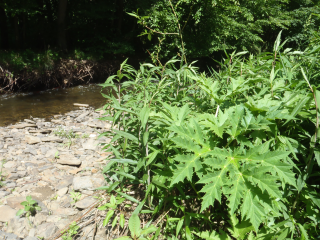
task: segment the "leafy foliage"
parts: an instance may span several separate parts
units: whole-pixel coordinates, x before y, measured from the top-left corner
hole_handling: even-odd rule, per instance
[[[41,210],[41,207],[39,207],[37,202],[34,200],[33,200],[31,196],[27,196],[26,199],[26,201],[21,202],[21,205],[24,206],[24,209],[20,209],[16,214],[18,216],[22,215],[22,214],[26,213],[26,216],[29,217],[30,215],[34,215],[36,212],[37,211]]]
[[[105,166],[104,173],[108,175],[110,180],[108,191],[114,191],[139,205],[134,213],[150,214],[149,225],[157,218],[164,219],[161,229],[155,233],[154,240],[161,233],[165,239],[316,239],[319,234],[320,209],[318,138],[320,93],[317,89],[318,73],[318,64],[316,60],[319,54],[320,47],[316,45],[303,51],[294,51],[285,48],[279,33],[271,53],[263,53],[256,56],[243,52],[226,54],[226,59],[221,62],[221,71],[217,72],[211,68],[211,75],[197,72],[193,64],[185,65],[174,58],[162,66],[155,66],[151,64],[141,64],[140,69],[136,70],[124,62],[117,74],[109,78],[101,87],[111,89],[108,94],[102,93],[108,101],[104,108],[107,112],[103,120],[112,121],[113,130],[101,134],[112,138],[111,142],[103,147],[108,151],[112,151],[115,157]],[[145,191],[140,201],[120,191],[126,184],[136,184]],[[175,65],[180,63],[180,69]]]

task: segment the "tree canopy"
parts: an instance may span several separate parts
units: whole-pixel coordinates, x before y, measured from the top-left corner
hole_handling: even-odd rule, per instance
[[[283,29],[283,34],[288,40],[288,44],[295,49],[306,47],[314,34],[319,28],[319,0],[301,0],[256,0],[252,1],[244,0],[145,0],[138,1],[116,0],[20,0],[12,1],[2,0],[0,4],[0,49],[45,49],[59,47],[64,50],[73,49],[79,49],[98,54],[102,57],[109,57],[113,55],[122,54],[159,53],[159,58],[169,58],[182,51],[181,40],[179,34],[182,34],[185,45],[185,52],[190,58],[211,57],[217,52],[225,50],[246,50],[256,53],[270,49],[279,31]],[[137,24],[137,19],[126,13],[134,13],[139,16],[141,24]]]

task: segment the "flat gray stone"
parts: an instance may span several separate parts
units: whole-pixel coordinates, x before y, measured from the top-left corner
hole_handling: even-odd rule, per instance
[[[40,213],[36,214],[34,219],[34,223],[36,226],[40,225],[46,221],[47,217],[47,215],[43,213]]]
[[[0,230],[0,240],[20,240],[20,238],[16,235],[12,233],[6,233]]]
[[[24,122],[33,124],[37,123],[35,121],[28,119],[24,119]]]
[[[53,223],[46,223],[39,225],[37,228],[37,232],[36,236],[40,237],[44,237],[42,238],[47,239],[53,236],[58,230],[57,226]]]
[[[84,140],[82,144],[83,149],[90,150],[95,150],[99,147],[97,146],[99,143],[100,142],[94,139],[90,139],[88,140]]]
[[[90,113],[91,112],[87,111],[78,116],[75,120],[79,122],[82,121],[83,118],[90,114]]]
[[[29,236],[25,238],[23,239],[25,240],[40,240],[38,238]]]
[[[89,104],[85,104],[76,103],[72,104],[75,106],[84,107],[89,107]]]
[[[57,152],[58,153],[60,152],[55,148],[53,148],[49,150],[45,153],[45,157],[48,158],[54,158]]]
[[[9,192],[5,191],[0,191],[0,199],[10,194]]]
[[[63,187],[65,188],[61,188],[61,189],[57,191],[57,195],[60,197],[64,196],[68,191],[68,187]]]
[[[28,127],[35,127],[36,129],[37,125],[36,124],[26,123],[21,123],[23,124],[19,124],[10,126],[10,128],[17,129],[22,129]]]
[[[93,184],[90,177],[88,176],[84,176],[86,177],[74,177],[73,180],[73,188],[75,191],[84,190],[89,190],[93,189]]]
[[[97,202],[97,199],[95,199],[91,197],[87,197],[83,199],[77,202],[76,202],[75,206],[80,209],[85,209],[91,206],[92,205],[96,202]]]
[[[72,208],[59,208],[53,211],[54,216],[55,215],[70,216],[76,215],[78,212],[78,211]]]
[[[11,197],[7,199],[7,203],[11,208],[19,210],[17,209],[24,209],[24,206],[21,205],[21,202],[26,201],[26,197],[18,196],[16,197]]]
[[[34,144],[42,142],[40,141],[42,140],[38,137],[33,136],[29,135],[27,135],[26,134],[25,139],[28,144]]]
[[[61,138],[53,136],[47,136],[49,137],[45,137],[41,138],[42,142],[53,142],[62,143],[63,141]]]
[[[61,189],[65,187],[69,187],[73,182],[73,178],[75,178],[71,175],[67,175],[69,176],[65,176],[63,180],[60,181],[56,187],[56,189]]]
[[[5,168],[16,168],[17,164],[17,163],[13,161],[9,161],[7,162],[2,166]]]
[[[80,165],[82,161],[81,160],[77,158],[72,155],[68,155],[70,154],[66,155],[60,155],[58,159],[57,158],[57,163],[61,164],[74,166],[78,166]]]
[[[17,210],[14,209],[9,206],[5,205],[0,207],[0,222],[8,222],[8,221],[16,216]]]
[[[105,126],[103,123],[99,122],[88,122],[87,126],[94,128],[104,128]]]
[[[16,180],[20,178],[20,177],[18,173],[10,173],[7,177],[8,180]]]
[[[39,133],[48,134],[52,132],[52,130],[50,129],[40,129],[38,130],[30,130],[27,132],[32,133]]]
[[[48,216],[46,221],[48,222],[55,223],[59,222],[61,220],[61,216],[57,215],[51,215],[49,216]]]
[[[28,148],[24,150],[24,153],[29,153],[33,155],[37,155],[37,151],[33,148]]]

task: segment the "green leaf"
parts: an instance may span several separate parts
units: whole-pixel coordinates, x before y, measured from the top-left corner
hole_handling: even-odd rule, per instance
[[[172,179],[170,186],[173,186],[174,184],[184,180],[186,177],[190,182],[192,179],[193,173],[194,173],[193,169],[195,168],[195,171],[197,171],[201,168],[201,164],[200,159],[199,160],[200,155],[178,155],[175,157],[175,161],[180,162],[184,162],[184,164],[180,164],[177,166],[177,170],[174,171]]]
[[[128,236],[124,236],[122,237],[114,239],[117,240],[125,240],[132,239],[132,238]]]
[[[283,231],[282,232],[277,238],[277,240],[282,240],[286,239],[286,238],[288,234],[289,229],[287,228]]]
[[[133,165],[137,165],[138,162],[134,160],[128,159],[112,159],[109,161],[114,161],[120,163],[127,163]]]
[[[223,185],[222,176],[224,173],[224,171],[220,171],[222,172],[217,172],[209,174],[208,174],[201,179],[198,183],[208,183],[200,191],[206,193],[202,199],[201,213],[204,209],[205,209],[210,206],[213,206],[214,204],[215,199],[221,202],[222,189],[221,189]]]
[[[149,105],[147,105],[143,107],[140,113],[140,119],[142,127],[145,129],[146,125],[147,122],[149,117],[150,111],[150,110],[148,106]]]
[[[138,142],[138,138],[131,134],[123,131],[117,130],[114,129],[113,131],[119,135],[125,138],[129,139],[133,141]]]
[[[184,221],[184,217],[180,219],[176,227],[176,237],[178,237],[180,231],[183,225]]]
[[[192,240],[193,239],[192,236],[189,226],[186,226],[185,228],[185,232],[187,240]]]
[[[34,201],[33,200],[31,196],[27,196],[26,199],[28,202]]]
[[[105,218],[103,222],[103,226],[106,226],[109,222],[110,218],[113,216],[114,212],[114,210],[109,210],[108,213],[107,213]]]
[[[118,217],[116,215],[112,223],[112,228],[114,228],[117,223]]]
[[[229,223],[231,224],[231,228],[228,228],[234,238],[243,240],[244,239],[246,238],[247,234],[253,230],[254,230],[253,226],[248,222],[250,221],[241,221],[241,223],[239,223],[239,221],[236,216],[237,215],[231,215]]]
[[[115,195],[111,195],[110,200],[111,205],[116,205],[116,201],[117,202],[115,197],[113,196]]]
[[[253,191],[249,189],[245,193],[242,206],[241,209],[242,216],[247,216],[247,218],[252,224],[256,232],[257,232],[262,221],[262,218],[265,214],[264,210],[261,204],[259,203],[258,198],[254,191]]]
[[[301,239],[304,240],[309,240],[308,234],[307,233],[304,227],[299,223],[298,224],[299,228],[301,232]]]
[[[115,190],[116,192],[127,199],[131,201],[139,204],[140,202],[136,199],[124,193],[123,193],[120,191]]]
[[[17,211],[16,216],[20,216],[21,215],[25,212],[24,209],[21,209]]]
[[[159,152],[160,151],[156,151],[152,152],[151,154],[149,154],[147,158],[148,158],[148,160],[146,164],[146,166],[150,165],[154,160],[158,154]]]
[[[132,238],[139,237],[140,235],[141,228],[140,227],[140,220],[137,214],[132,214],[129,220],[129,227],[131,234]]]
[[[125,219],[124,214],[122,214],[121,212],[120,217],[119,223],[121,228],[123,228],[125,223]]]
[[[157,231],[157,227],[156,227],[153,225],[149,226],[151,227],[146,228],[141,231],[141,235],[148,235],[149,234]]]

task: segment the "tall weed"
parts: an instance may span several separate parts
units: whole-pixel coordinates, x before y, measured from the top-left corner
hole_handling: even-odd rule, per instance
[[[111,87],[110,94],[102,94],[108,101],[104,108],[108,111],[102,119],[114,122],[112,130],[101,135],[113,137],[111,142],[103,147],[108,151],[112,151],[115,157],[105,166],[104,171],[109,182],[108,192],[113,191],[139,204],[135,212],[142,214],[149,214],[150,220],[147,226],[155,222],[161,225],[152,239],[315,239],[319,237],[320,207],[319,181],[320,151],[318,143],[320,92],[317,88],[317,58],[320,47],[316,46],[303,52],[297,52],[290,49],[284,49],[280,33],[275,43],[273,53],[263,53],[257,56],[249,55],[246,52],[227,54],[219,72],[211,70],[211,76],[200,72],[191,64],[175,68],[176,60],[172,60],[160,67],[143,63],[137,71],[124,62],[117,74],[107,79],[102,88]],[[145,192],[140,201],[121,191],[128,184],[134,184]]]

